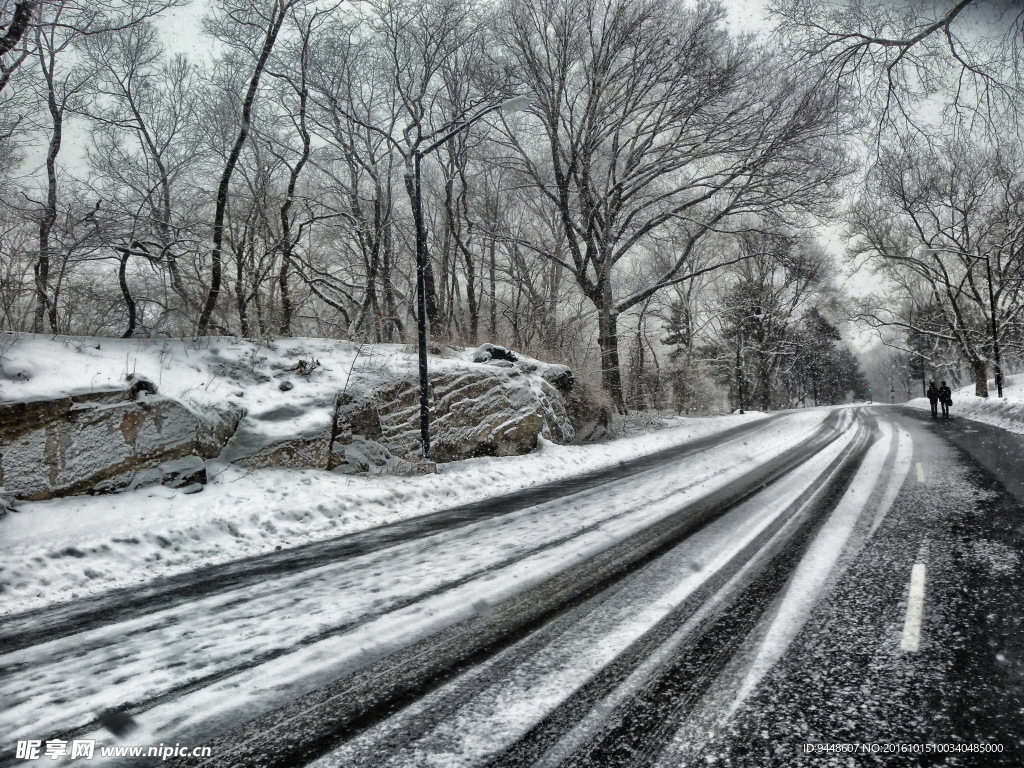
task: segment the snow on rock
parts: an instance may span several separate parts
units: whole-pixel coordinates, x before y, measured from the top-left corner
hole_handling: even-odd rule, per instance
[[[975,386],[973,383],[953,392],[953,405],[950,410],[951,416],[965,418],[985,423],[1019,434],[1024,434],[1024,375],[1006,376],[1003,389],[1004,398],[997,397],[994,383],[990,382],[990,397],[984,398],[975,396]],[[926,397],[911,399],[906,405],[915,408],[926,411],[930,410],[930,404]]]
[[[437,461],[446,462],[478,456],[502,456],[517,455],[533,451],[540,436],[558,443],[569,442],[575,434],[558,392],[541,378],[527,375],[517,367],[497,368],[480,366],[431,372],[429,381],[432,396],[431,433],[432,440],[431,457]],[[349,421],[338,426],[339,433],[360,431],[351,421],[353,417],[365,421],[369,431],[360,432],[365,436],[377,438],[392,454],[411,459],[418,453],[420,444],[418,380],[409,378],[367,386],[377,420],[365,408],[358,410],[350,407],[340,411]]]
[[[95,490],[111,490],[127,486],[139,470],[188,455],[197,449],[204,425],[193,413],[175,401],[158,396],[139,395],[138,400],[129,400],[124,389],[83,395],[0,405],[0,484],[18,498],[37,500]]]
[[[128,486],[136,474],[174,458],[192,454],[254,469],[273,467],[336,469],[344,473],[399,469],[419,452],[418,380],[415,351],[400,345],[362,345],[326,339],[290,339],[261,344],[232,338],[202,338],[195,340],[78,338],[6,333],[0,340],[0,422],[8,427],[0,432],[0,483],[20,498],[34,499]],[[578,434],[574,423],[585,423],[587,436],[592,434],[593,411],[585,394],[571,388],[572,371],[521,356],[495,344],[474,351],[443,348],[430,360],[433,458],[443,462],[484,455],[517,455],[534,449],[539,438],[568,443]],[[350,392],[363,404],[357,415]],[[486,355],[485,365],[472,362]]]
[[[568,392],[574,389],[575,379],[573,373],[567,366],[561,365],[551,365],[543,372],[542,377],[559,390],[563,392]]]
[[[497,361],[517,362],[520,358],[517,354],[502,346],[489,343],[485,343],[476,349],[471,356],[472,361],[476,363],[483,363]]]

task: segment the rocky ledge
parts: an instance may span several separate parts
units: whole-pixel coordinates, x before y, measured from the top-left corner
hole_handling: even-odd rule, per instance
[[[202,405],[162,395],[148,379],[131,376],[125,388],[0,404],[0,494],[5,499],[39,500],[83,493],[105,493],[158,483],[188,492],[198,491],[206,481],[205,461],[214,460],[255,468],[271,467],[316,468],[344,473],[408,471],[420,454],[419,383],[406,366],[348,372],[340,392],[324,386],[301,389],[321,361],[308,364],[297,389],[291,376],[281,382],[262,376],[258,382],[281,392],[273,407],[247,409],[241,390],[232,397]],[[541,437],[561,444],[600,437],[609,417],[605,406],[579,383],[569,368],[524,358],[501,346],[489,344],[433,366],[430,372],[432,461],[447,462],[471,457],[520,455],[535,449]]]

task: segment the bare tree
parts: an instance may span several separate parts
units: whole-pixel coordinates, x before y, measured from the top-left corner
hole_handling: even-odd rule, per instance
[[[23,124],[27,109],[24,95],[8,87],[17,71],[31,57],[33,36],[29,27],[38,2],[28,1],[12,3],[8,0],[0,0],[0,29],[5,29],[0,41],[0,178],[11,172],[21,159],[17,149],[16,135]]]
[[[725,13],[719,5],[704,2],[692,9],[671,0],[597,2],[593,0],[530,0],[508,6],[506,38],[513,66],[536,93],[535,112],[543,128],[535,143],[510,137],[521,159],[523,172],[560,215],[570,256],[563,264],[598,311],[603,383],[619,409],[623,409],[616,322],[621,314],[666,287],[692,279],[691,258],[697,242],[738,214],[807,206],[824,196],[835,173],[834,91],[807,89],[788,77],[747,40],[731,40],[721,24]],[[617,294],[617,270],[625,260],[641,255],[648,239],[671,225],[679,237],[677,256],[667,269],[627,295]]]
[[[48,25],[38,25],[35,30],[35,53],[42,81],[41,96],[47,109],[49,134],[45,165],[46,180],[43,200],[39,203],[38,220],[38,254],[34,270],[36,293],[36,304],[33,323],[34,333],[44,332],[44,321],[48,319],[51,332],[57,332],[57,316],[56,297],[51,294],[51,263],[62,254],[51,252],[51,235],[58,219],[58,157],[62,147],[65,122],[69,113],[78,109],[84,87],[92,79],[90,70],[67,60],[75,38],[74,34],[68,34],[62,22],[64,8],[58,8]]]
[[[86,5],[70,2],[52,2],[33,4],[29,28],[20,30],[17,41],[0,54],[4,69],[0,84],[7,85],[16,69],[21,68],[30,60],[37,65],[33,96],[46,112],[45,126],[39,126],[47,135],[47,150],[44,165],[45,181],[41,200],[37,200],[38,252],[34,272],[36,295],[33,329],[41,333],[47,317],[52,330],[56,328],[56,300],[51,294],[51,262],[62,255],[51,252],[51,235],[57,222],[60,192],[58,158],[62,147],[65,122],[68,116],[79,109],[83,90],[90,77],[89,67],[83,65],[78,47],[88,37],[112,30],[131,27],[175,4],[179,0],[108,0]],[[22,23],[25,9],[24,4],[17,10],[11,26]],[[18,47],[18,41],[24,43],[30,39],[31,44]],[[14,55],[15,59],[4,58],[4,54]]]
[[[0,209],[0,312],[2,316],[1,330],[10,331],[31,327],[30,319],[34,296],[32,276],[32,246],[33,234],[21,216],[8,209]]]
[[[39,3],[35,0],[23,0],[19,2],[11,2],[4,0],[0,6],[0,18],[4,19],[2,26],[4,33],[0,40],[0,56],[4,56],[14,50],[28,31],[35,8]],[[9,16],[10,22],[5,20]]]
[[[267,73],[279,84],[274,91],[281,113],[273,137],[267,131],[263,137],[268,151],[287,173],[277,212],[279,235],[273,250],[279,254],[277,285],[280,301],[279,332],[286,335],[291,333],[294,309],[290,280],[298,256],[296,250],[305,225],[314,220],[309,198],[301,195],[300,182],[313,154],[310,112],[312,106],[310,78],[313,59],[314,38],[340,3],[333,6],[298,8],[291,16],[292,28],[290,38]]]
[[[859,126],[900,128],[905,122],[918,131],[928,119],[919,110],[921,98],[936,99],[954,113],[970,120],[977,116],[987,120],[1009,110],[1018,115],[1024,83],[1024,12],[1018,4],[1001,0],[901,0],[883,3],[866,3],[850,0],[825,4],[816,0],[775,0],[770,7],[796,57],[824,64],[828,73],[848,84],[867,109],[858,111]]]
[[[469,0],[431,0],[425,3],[406,0],[375,0],[367,4],[370,14],[369,22],[378,42],[380,54],[376,61],[396,99],[395,125],[387,118],[388,142],[404,163],[407,199],[412,202],[416,195],[413,174],[414,156],[482,105],[494,103],[508,94],[485,77],[488,71],[480,44],[485,18],[477,5]],[[441,328],[443,308],[440,304],[433,254],[435,238],[428,230],[425,282],[426,314],[432,327]],[[442,264],[445,264],[445,251],[442,247]],[[429,189],[429,177],[423,189]]]
[[[210,279],[208,292],[197,323],[197,335],[206,333],[222,289],[222,268],[225,224],[231,180],[251,130],[253,107],[265,69],[286,19],[304,0],[277,0],[267,5],[250,0],[217,0],[214,14],[207,19],[206,28],[208,33],[232,51],[239,60],[244,60],[248,68],[248,76],[235,137],[225,160],[216,191],[210,258]]]
[[[867,258],[904,298],[903,310],[930,305],[941,310],[945,327],[940,330],[923,321],[927,315],[920,312],[916,323],[908,312],[895,312],[891,302],[874,311],[862,310],[862,316],[876,326],[894,327],[957,345],[972,369],[978,396],[987,397],[987,367],[994,353],[994,341],[1014,342],[1024,308],[1024,218],[1024,159],[1012,141],[986,147],[967,140],[948,140],[935,149],[909,145],[884,154],[874,170],[871,191],[852,208],[850,227],[860,239],[855,252]],[[914,295],[923,287],[927,291],[926,298]]]
[[[160,280],[158,285],[146,285],[146,301],[160,307],[154,322],[167,321],[169,331],[186,334],[191,327],[200,302],[185,274],[195,271],[200,239],[194,199],[183,191],[198,163],[198,107],[203,92],[194,67],[181,55],[166,60],[152,25],[142,24],[90,38],[85,48],[94,74],[86,90],[90,100],[84,110],[94,123],[89,158],[94,173],[93,186],[104,205],[103,215],[110,223],[106,234],[120,263],[119,268],[126,304],[134,306],[127,284],[129,261],[133,256]],[[134,331],[133,311],[129,313],[129,334]],[[186,273],[183,264],[191,264]]]
[[[299,274],[315,295],[342,316],[347,332],[359,338],[391,341],[405,332],[405,309],[400,306],[399,294],[404,294],[399,264],[400,236],[396,193],[401,189],[404,159],[396,149],[395,137],[400,135],[401,101],[389,78],[391,58],[376,34],[366,34],[365,20],[334,23],[313,51],[310,79],[313,131],[327,146],[314,160],[321,201],[336,214],[323,232],[324,247],[297,263]]]

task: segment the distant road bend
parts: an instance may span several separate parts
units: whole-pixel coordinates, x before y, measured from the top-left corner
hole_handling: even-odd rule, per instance
[[[811,618],[811,611],[889,528],[887,517],[912,472],[914,423],[899,424],[880,409],[789,412],[572,481],[311,545],[160,581],[143,587],[9,618],[0,630],[0,717],[13,721],[15,738],[108,739],[95,720],[96,710],[115,705],[134,715],[142,727],[125,743],[209,744],[214,757],[178,763],[203,766],[564,765],[677,765],[750,696]],[[115,765],[175,764],[118,758]]]

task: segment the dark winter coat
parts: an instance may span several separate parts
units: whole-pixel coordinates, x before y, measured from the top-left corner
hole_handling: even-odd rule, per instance
[[[947,386],[940,387],[938,392],[940,401],[947,406],[952,406],[951,389]]]
[[[939,398],[939,391],[933,383],[929,387],[927,391],[927,397],[932,404],[936,403]]]

